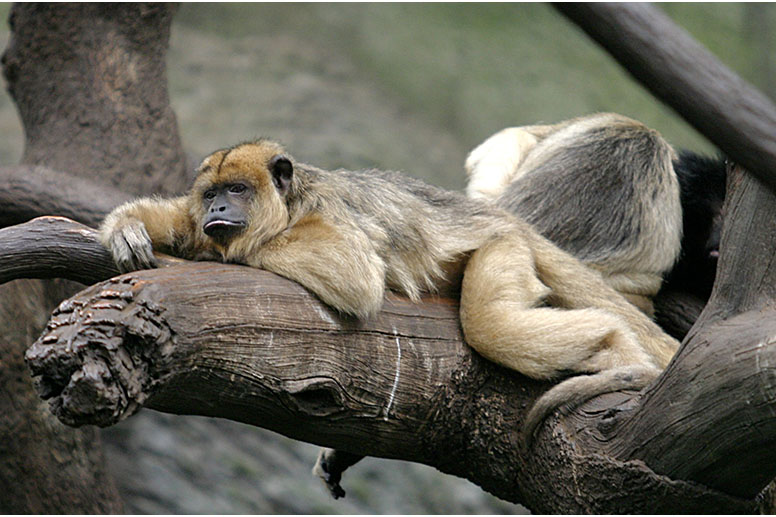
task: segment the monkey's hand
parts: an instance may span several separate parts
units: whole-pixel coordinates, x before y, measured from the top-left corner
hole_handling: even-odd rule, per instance
[[[157,268],[157,261],[153,253],[152,241],[147,232],[144,223],[138,219],[130,218],[119,224],[102,228],[100,237],[103,244],[109,249],[118,268],[123,273],[143,269]]]
[[[320,450],[318,457],[314,466],[312,472],[321,479],[333,498],[337,499],[341,497],[345,497],[345,492],[340,483],[342,471],[333,468],[333,464],[330,460],[331,455],[336,452],[332,449],[324,449]]]

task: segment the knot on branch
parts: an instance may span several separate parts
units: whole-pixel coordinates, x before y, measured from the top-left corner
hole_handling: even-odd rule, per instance
[[[290,406],[307,415],[318,417],[327,417],[342,412],[346,397],[343,388],[334,377],[316,377],[297,381],[289,381],[286,385],[286,390],[283,397]]]
[[[48,400],[52,411],[63,423],[73,426],[94,424],[105,427],[114,424],[136,412],[153,392],[153,388],[166,376],[173,347],[173,333],[165,321],[162,308],[146,297],[135,296],[142,283],[129,274],[91,287],[75,298],[62,302],[54,312],[44,332],[25,354],[26,361],[33,374],[39,395]]]

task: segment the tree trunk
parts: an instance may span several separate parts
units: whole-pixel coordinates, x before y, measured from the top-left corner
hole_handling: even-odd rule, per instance
[[[38,208],[20,208],[14,212],[4,210],[2,224],[18,223],[41,209],[40,200],[52,197],[67,206],[84,207],[84,181],[120,188],[123,193],[109,198],[93,198],[93,209],[63,212],[93,225],[102,212],[130,194],[180,191],[187,182],[175,118],[169,106],[164,60],[174,5],[77,4],[15,4],[9,17],[12,35],[2,59],[3,72],[22,119],[25,132],[24,167],[2,169],[16,179],[2,201],[22,201],[37,197]],[[6,513],[117,513],[123,509],[111,477],[106,474],[98,433],[93,428],[71,429],[56,421],[35,394],[22,358],[26,346],[41,331],[51,309],[76,286],[64,283],[21,280],[1,287],[0,298],[0,435],[0,511]],[[43,185],[22,176],[25,171],[46,182],[43,197],[29,188]],[[51,169],[69,174],[64,177]]]

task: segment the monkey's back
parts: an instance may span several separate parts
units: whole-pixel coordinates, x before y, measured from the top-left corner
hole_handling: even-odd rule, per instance
[[[603,114],[583,119],[560,130],[540,143],[521,166],[516,178],[496,200],[497,204],[527,221],[541,234],[585,263],[608,270],[649,269],[651,273],[659,274],[670,268],[675,260],[681,234],[679,188],[671,164],[674,152],[670,145],[656,132],[636,121],[619,115]]]
[[[447,281],[446,274],[450,271],[471,252],[498,234],[514,228],[514,218],[502,210],[479,201],[467,199],[463,194],[442,189],[397,172],[376,170],[354,171],[343,170],[327,171],[300,164],[297,168],[301,182],[300,188],[317,196],[308,210],[314,210],[348,231],[365,233],[386,266],[386,279],[388,286],[416,299],[422,291],[434,291],[443,282]]]

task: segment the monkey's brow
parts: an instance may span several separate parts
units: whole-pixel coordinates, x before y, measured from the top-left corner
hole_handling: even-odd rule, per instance
[[[218,166],[216,170],[220,171],[225,161],[228,156],[235,148],[229,148],[223,155]]]

